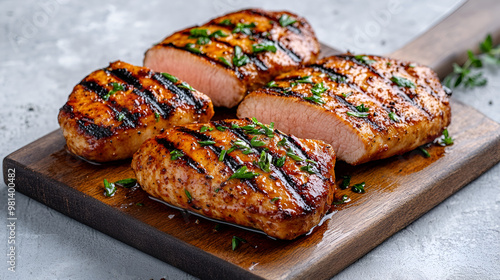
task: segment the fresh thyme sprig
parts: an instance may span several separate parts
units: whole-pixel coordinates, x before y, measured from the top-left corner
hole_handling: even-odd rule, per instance
[[[478,72],[472,73],[471,70],[475,68],[479,69],[483,67],[483,63],[500,65],[500,46],[493,47],[493,41],[491,35],[487,35],[484,41],[479,44],[479,48],[482,53],[477,55],[470,50],[467,51],[468,58],[465,63],[461,66],[456,63],[453,64],[453,72],[446,77],[443,82],[447,87],[456,88],[462,85],[466,88],[470,88],[480,86],[485,86],[487,83],[487,79],[483,76],[483,72]]]

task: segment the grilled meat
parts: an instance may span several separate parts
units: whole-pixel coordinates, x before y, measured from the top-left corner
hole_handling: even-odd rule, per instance
[[[247,91],[255,89],[263,85],[279,74],[292,69],[303,63],[311,63],[315,61],[319,52],[319,44],[310,26],[306,20],[296,15],[286,12],[272,12],[256,9],[250,9],[228,14],[212,20],[202,26],[189,28],[173,34],[147,51],[144,60],[144,66],[152,68],[153,70],[171,73],[188,82],[196,88],[205,93],[211,98],[215,106],[234,107],[241,101]]]
[[[317,140],[305,140],[284,134],[252,119],[214,121],[208,124],[194,124],[174,127],[157,136],[146,141],[133,157],[132,165],[139,183],[146,192],[173,205],[199,213],[208,217],[262,230],[270,236],[282,239],[293,239],[307,232],[318,223],[329,209],[334,198],[335,186],[335,154],[331,146]]]
[[[112,63],[106,68],[95,71],[83,79],[73,90],[66,104],[60,109],[58,120],[66,140],[69,151],[90,160],[100,162],[131,158],[133,154],[145,140],[174,125],[196,122],[208,122],[214,114],[212,104],[209,98],[203,94],[193,89],[189,85],[166,73],[156,73],[147,68],[135,66],[120,61]]]
[[[238,117],[254,116],[265,122],[272,120],[284,131],[304,138],[319,139],[331,144],[339,159],[353,165],[404,153],[431,141],[442,134],[443,129],[450,124],[451,114],[448,98],[436,74],[428,67],[412,63],[376,56],[361,55],[357,56],[349,54],[325,58],[315,64],[280,75],[265,87],[250,93],[239,106],[237,113]]]

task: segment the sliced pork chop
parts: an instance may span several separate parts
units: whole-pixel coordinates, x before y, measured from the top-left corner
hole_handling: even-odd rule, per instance
[[[319,44],[308,22],[303,18],[287,12],[272,12],[256,9],[250,9],[228,14],[217,18],[201,26],[189,28],[173,34],[147,51],[144,60],[144,66],[151,68],[156,71],[171,73],[188,82],[211,98],[215,106],[234,107],[241,101],[247,91],[255,89],[263,85],[279,74],[292,69],[303,63],[311,63],[315,61],[319,53]]]
[[[133,157],[132,166],[141,187],[152,196],[162,199],[172,205],[196,212],[208,217],[262,230],[270,236],[282,239],[293,239],[311,230],[329,210],[334,198],[335,190],[335,154],[331,146],[317,140],[306,140],[283,134],[271,127],[247,119],[214,121],[209,124],[195,124],[175,127],[145,142]]]
[[[212,103],[208,97],[175,77],[165,73],[156,73],[147,68],[135,66],[119,61],[112,63],[106,68],[95,71],[86,77],[74,88],[65,105],[60,109],[58,120],[67,142],[67,146],[70,152],[92,161],[102,162],[130,158],[133,154],[145,140],[175,125],[196,122],[208,122],[214,114]]]
[[[324,58],[316,64],[280,75],[265,87],[251,92],[238,107],[237,116],[242,117],[255,116],[265,123],[273,120],[284,131],[304,138],[319,139],[331,144],[336,152],[339,159],[353,165],[404,153],[414,149],[437,138],[450,123],[451,117],[448,95],[444,90],[436,74],[428,67],[412,63],[376,56],[359,55],[355,56],[349,54]]]

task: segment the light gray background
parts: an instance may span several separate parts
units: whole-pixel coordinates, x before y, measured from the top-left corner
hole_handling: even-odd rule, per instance
[[[172,32],[191,25],[200,24],[215,16],[245,7],[260,7],[277,10],[288,9],[306,17],[311,23],[321,41],[339,49],[378,54],[389,53],[407,43],[455,8],[461,2],[456,0],[394,1],[253,1],[231,0],[201,1],[86,1],[54,0],[34,1],[1,0],[0,5],[0,109],[0,157],[4,158],[9,153],[58,128],[56,115],[74,86],[88,73],[118,59],[140,65],[146,49]],[[335,279],[500,279],[500,164],[489,171],[336,276]],[[73,220],[19,193],[16,195],[17,211],[17,273],[7,272],[7,229],[0,230],[0,279],[161,279],[193,279],[190,275]],[[489,80],[488,87],[471,90],[457,90],[452,97],[476,108],[500,123],[500,82],[499,67],[489,67],[485,70]],[[6,223],[7,192],[3,179],[0,188],[0,219]],[[396,8],[388,8],[392,2]]]

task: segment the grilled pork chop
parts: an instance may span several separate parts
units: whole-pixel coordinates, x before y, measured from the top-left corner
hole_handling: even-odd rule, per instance
[[[215,19],[201,26],[189,28],[173,34],[147,51],[144,60],[144,65],[154,70],[171,73],[188,82],[211,98],[215,106],[234,107],[241,101],[247,91],[260,87],[282,72],[291,70],[302,63],[311,63],[315,61],[319,52],[319,44],[308,22],[297,15],[286,12],[272,12],[256,9],[249,9],[225,15]]]
[[[305,138],[319,139],[331,144],[336,152],[339,159],[353,165],[404,153],[431,141],[442,134],[443,129],[450,124],[451,114],[448,98],[436,74],[428,67],[412,63],[376,56],[361,55],[357,56],[348,54],[325,58],[315,64],[280,75],[265,87],[250,93],[239,106],[237,113],[238,117],[255,116],[265,123],[274,120],[283,131]]]
[[[197,212],[208,217],[262,230],[270,236],[282,239],[293,239],[307,232],[318,223],[329,209],[334,198],[335,186],[335,154],[331,146],[317,140],[306,140],[287,135],[255,120],[256,119],[214,121],[208,124],[194,124],[174,127],[157,136],[146,141],[133,157],[132,165],[139,183],[146,192],[155,197],[160,198],[172,205]]]
[[[147,68],[135,66],[119,61],[112,63],[106,68],[95,71],[83,79],[73,90],[66,104],[60,109],[58,120],[66,139],[68,150],[75,154],[90,160],[100,162],[131,158],[133,154],[145,140],[174,125],[196,122],[208,122],[214,114],[212,104],[209,98],[175,77],[165,73],[156,73]]]

